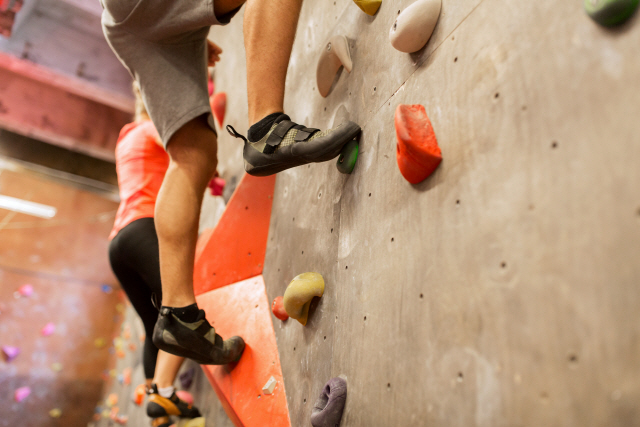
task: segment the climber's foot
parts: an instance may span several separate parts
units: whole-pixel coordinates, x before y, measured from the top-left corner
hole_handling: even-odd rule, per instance
[[[205,317],[205,311],[200,309],[196,321],[192,323],[184,322],[174,314],[172,308],[163,306],[160,310],[159,316],[153,332],[153,342],[159,349],[175,355],[189,358],[200,364],[213,365],[222,365],[238,361],[242,355],[245,345],[243,338],[235,336],[225,340],[215,332]]]
[[[361,133],[360,125],[350,121],[344,123],[332,129],[322,131],[318,129],[307,128],[291,121],[287,115],[281,113],[275,120],[267,133],[257,141],[253,142],[236,132],[233,127],[227,125],[227,130],[232,136],[243,139],[245,143],[243,154],[246,172],[255,176],[265,176],[272,175],[287,169],[310,163],[317,163],[330,160],[338,156],[343,146]]]

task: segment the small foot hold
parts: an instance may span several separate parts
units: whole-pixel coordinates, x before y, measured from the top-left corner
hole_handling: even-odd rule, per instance
[[[395,114],[395,122],[397,141],[397,162],[401,173],[411,184],[418,184],[432,174],[441,162],[442,157],[432,125],[423,106],[418,104],[416,105],[399,105]]]
[[[621,24],[631,17],[640,3],[640,0],[584,0],[584,8],[588,15],[595,21],[601,25],[606,26],[613,26]]]
[[[320,274],[312,272],[297,275],[288,286],[283,297],[283,304],[286,311],[289,316],[298,321],[303,325],[307,323],[309,307],[312,299],[323,295],[325,286],[323,278]]]
[[[372,16],[376,14],[383,0],[353,0],[356,5],[363,11],[367,14]]]
[[[193,405],[194,401],[193,395],[189,392],[185,390],[179,390],[175,392],[178,398],[183,401],[187,403],[189,405]]]
[[[283,300],[283,296],[279,296],[274,299],[274,300],[272,304],[272,311],[275,317],[276,317],[282,321],[286,321],[289,317],[289,316],[284,308]]]
[[[327,382],[313,408],[311,418],[311,423],[313,427],[339,427],[343,413],[347,395],[347,384],[345,379],[341,377],[336,377]]]
[[[354,139],[346,144],[343,148],[339,156],[337,161],[336,166],[339,171],[344,174],[351,174],[356,164],[359,152],[359,145],[358,141]]]
[[[199,418],[195,418],[188,420],[180,420],[177,425],[177,427],[205,427],[206,421],[204,417],[197,417]]]
[[[224,120],[226,112],[226,107],[227,97],[225,92],[218,92],[212,96],[210,102],[213,113],[220,127],[222,127]]]
[[[407,8],[398,16],[391,29],[389,35],[392,46],[399,51],[407,53],[413,53],[423,48],[427,43],[433,32],[439,17],[441,8],[441,0],[418,0]]]
[[[338,35],[332,37],[325,46],[318,62],[316,73],[318,90],[321,96],[327,97],[330,91],[337,72],[342,65],[350,74],[352,67],[352,61],[349,50],[348,39],[344,36]]]
[[[181,386],[183,389],[188,390],[191,386],[192,385],[195,374],[195,367],[194,369],[193,367],[180,374],[179,378]]]

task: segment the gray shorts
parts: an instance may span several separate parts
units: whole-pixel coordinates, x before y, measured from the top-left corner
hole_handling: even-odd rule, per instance
[[[103,6],[102,25],[106,39],[119,59],[139,83],[144,103],[165,147],[173,134],[189,121],[207,113],[209,125],[216,132],[208,96],[207,77],[206,39],[211,25],[226,25],[238,9],[220,18],[215,17],[213,0],[101,0]]]

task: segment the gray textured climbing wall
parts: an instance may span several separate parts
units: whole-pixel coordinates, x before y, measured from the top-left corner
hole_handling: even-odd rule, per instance
[[[640,323],[636,320],[640,298],[640,125],[640,58],[637,54],[640,26],[638,14],[616,31],[601,29],[585,15],[580,1],[444,0],[441,18],[427,47],[412,56],[394,51],[387,38],[395,16],[413,0],[384,0],[376,16],[367,16],[348,0],[305,2],[288,76],[286,110],[294,120],[320,128],[347,117],[363,125],[360,160],[351,176],[339,175],[333,162],[288,170],[277,177],[265,271],[269,299],[282,295],[289,281],[300,272],[315,271],[325,276],[326,290],[305,328],[291,319],[285,323],[274,320],[293,427],[308,425],[314,400],[329,377],[345,374],[350,388],[342,426],[640,426]],[[393,113],[398,104],[425,104],[445,159],[434,176],[414,187],[403,179],[396,166]],[[217,88],[229,94],[227,122],[246,133],[246,102],[241,18],[227,28],[213,28],[212,37],[226,50],[216,72]],[[353,73],[342,73],[328,98],[320,97],[315,86],[315,65],[326,39],[340,33],[351,40]],[[221,134],[221,169],[227,178],[241,173],[241,144]]]

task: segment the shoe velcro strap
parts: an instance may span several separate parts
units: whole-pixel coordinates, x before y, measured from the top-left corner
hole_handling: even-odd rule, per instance
[[[193,331],[199,335],[204,335],[212,328],[209,323],[205,320]]]
[[[288,120],[283,120],[278,124],[266,140],[266,144],[270,146],[277,146],[281,143],[288,131],[296,125],[295,123]]]
[[[314,133],[319,131],[319,129],[311,128],[307,128],[301,125],[296,125],[298,126],[293,127],[298,130],[298,131],[294,139],[294,141],[298,142],[303,141],[310,137]]]

